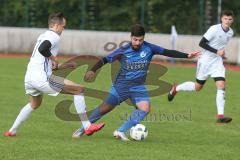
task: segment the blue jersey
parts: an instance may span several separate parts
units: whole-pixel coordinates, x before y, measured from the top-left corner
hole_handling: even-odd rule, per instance
[[[165,49],[161,47],[144,41],[139,50],[134,50],[131,45],[131,43],[128,44],[114,51],[104,58],[106,58],[109,64],[116,60],[119,60],[121,65],[120,69],[116,77],[114,84],[116,86],[126,86],[141,85],[145,82],[149,65],[152,59],[153,55],[158,54],[162,54],[164,50]]]

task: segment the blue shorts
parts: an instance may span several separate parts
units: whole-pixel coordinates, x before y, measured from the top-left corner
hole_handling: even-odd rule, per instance
[[[150,101],[150,100],[148,92],[145,86],[144,85],[134,86],[127,86],[121,87],[115,86],[113,85],[110,90],[109,94],[106,100],[105,99],[105,103],[109,104],[113,106],[119,105],[122,102],[128,99],[130,99],[133,104],[135,105],[140,102],[143,101],[151,102]]]

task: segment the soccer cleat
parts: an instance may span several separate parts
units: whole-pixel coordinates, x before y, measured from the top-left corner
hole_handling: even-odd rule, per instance
[[[16,135],[17,134],[7,131],[9,132],[4,133],[4,136],[9,137],[15,137]]]
[[[127,137],[124,132],[122,132],[115,130],[113,133],[113,135],[114,137],[123,141],[130,141]]]
[[[92,124],[88,127],[89,128],[85,130],[84,133],[85,135],[89,136],[93,134],[93,133],[98,131],[102,129],[105,125],[104,123],[99,123],[101,124]]]
[[[222,117],[217,119],[217,123],[229,123],[233,120],[232,119],[231,117]]]
[[[168,94],[168,100],[169,102],[173,100],[175,95],[177,94],[176,88],[176,84],[173,84],[171,89],[169,93]]]
[[[83,134],[84,136],[84,130],[81,128],[77,129],[72,135],[72,138],[78,138],[82,136]]]

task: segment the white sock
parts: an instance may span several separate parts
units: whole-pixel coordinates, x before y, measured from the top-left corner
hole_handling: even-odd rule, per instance
[[[225,99],[225,91],[220,89],[217,90],[216,101],[218,115],[224,115],[224,111]]]
[[[78,94],[80,95],[74,95],[74,104],[77,112],[79,116],[81,121],[84,128],[85,129],[87,129],[91,124],[87,116],[86,111],[86,107],[85,100],[83,94]]]
[[[17,131],[17,128],[28,118],[33,110],[34,110],[29,103],[23,107],[20,112],[12,126],[9,131],[10,133],[11,131],[14,135]]]
[[[196,91],[195,87],[195,83],[193,82],[192,82],[188,81],[190,82],[185,82],[181,84],[177,85],[176,89],[177,93],[179,91]]]

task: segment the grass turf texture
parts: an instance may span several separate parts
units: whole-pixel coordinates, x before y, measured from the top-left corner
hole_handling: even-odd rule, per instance
[[[101,132],[97,133],[90,137],[85,136],[78,139],[71,139],[72,132],[79,127],[79,122],[68,122],[60,120],[56,117],[54,112],[55,106],[59,101],[66,99],[72,99],[72,96],[62,95],[55,97],[45,96],[42,106],[32,114],[28,120],[19,128],[17,137],[13,138],[0,136],[0,159],[6,159],[10,160],[19,159],[51,160],[89,159],[93,160],[104,159],[144,159],[149,160],[153,159],[182,160],[202,160],[223,159],[234,160],[239,158],[239,144],[240,140],[239,131],[240,127],[239,122],[239,111],[240,88],[239,81],[240,77],[239,73],[227,71],[227,83],[226,104],[225,113],[233,118],[233,122],[227,125],[215,123],[216,117],[215,95],[216,92],[214,82],[210,79],[203,90],[197,94],[195,93],[183,92],[177,95],[172,103],[168,103],[166,95],[152,98],[152,113],[156,114],[156,120],[151,119],[142,123],[149,129],[149,134],[146,140],[142,142],[138,142],[134,141],[126,143],[116,140],[112,137],[112,132],[123,123],[122,118],[127,114],[129,115],[133,109],[124,103],[119,106],[112,112],[106,116],[100,121],[106,123],[105,127]],[[1,90],[0,95],[0,131],[2,135],[12,124],[20,110],[26,103],[28,98],[25,94],[23,85],[25,70],[28,62],[28,58],[0,58],[0,86]],[[82,81],[83,73],[86,68],[83,67],[73,72],[68,78],[72,80],[90,87],[107,91],[111,85],[109,67],[105,66],[97,79],[94,83],[86,83]],[[168,66],[168,72],[161,78],[171,83],[175,82],[179,83],[188,80],[194,80],[195,68]],[[88,109],[92,109],[101,102],[101,100],[90,98],[86,98]],[[176,119],[175,115],[184,115],[185,118]],[[74,112],[74,106],[70,107]]]

